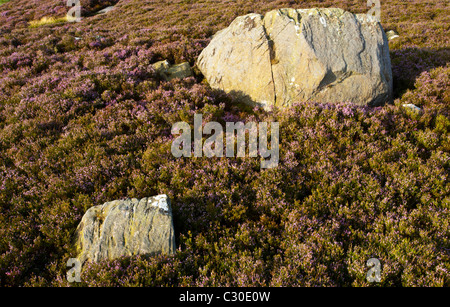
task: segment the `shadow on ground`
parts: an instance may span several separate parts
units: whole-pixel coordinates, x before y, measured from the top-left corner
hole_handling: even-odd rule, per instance
[[[435,68],[445,66],[450,62],[450,48],[429,49],[423,48],[404,48],[406,49],[395,50],[391,50],[390,54],[392,66],[394,91],[394,99],[400,98],[408,89],[414,89],[414,84],[418,76],[425,71],[429,71]]]

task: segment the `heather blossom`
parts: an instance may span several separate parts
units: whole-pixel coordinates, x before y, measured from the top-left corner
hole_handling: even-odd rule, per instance
[[[7,286],[430,286],[450,286],[450,180],[450,112],[450,61],[448,29],[450,10],[445,0],[438,0],[426,6],[420,1],[381,0],[381,21],[383,28],[398,31],[399,37],[389,42],[393,71],[395,104],[375,108],[359,107],[343,102],[338,105],[299,101],[288,110],[273,109],[268,111],[241,103],[223,92],[211,89],[194,66],[194,77],[166,82],[155,73],[151,64],[165,59],[174,65],[188,60],[191,67],[214,33],[226,27],[238,16],[253,12],[263,13],[278,8],[339,7],[354,13],[367,13],[366,1],[331,0],[319,1],[151,1],[131,0],[109,1],[80,0],[83,20],[78,23],[57,23],[30,27],[30,22],[46,17],[62,18],[69,8],[60,0],[15,0],[0,5],[0,198],[0,286]],[[91,207],[115,199],[152,196],[166,193],[172,201],[178,251],[172,256],[136,256],[83,266],[80,284],[66,281],[67,260],[74,257],[73,234],[84,213]],[[203,114],[205,122],[216,122],[225,127],[226,122],[279,122],[279,162],[277,168],[261,169],[259,159],[252,157],[173,157],[171,127],[178,122],[194,123],[195,114]],[[382,267],[380,283],[368,283],[367,260],[378,258]],[[109,14],[95,15],[96,11],[108,5],[117,5]],[[412,112],[401,105],[409,103],[421,107],[422,113]]]

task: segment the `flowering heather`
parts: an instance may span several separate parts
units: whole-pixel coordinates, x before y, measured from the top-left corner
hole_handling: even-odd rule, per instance
[[[395,103],[384,107],[362,108],[346,104],[332,105],[298,101],[290,110],[266,112],[239,104],[222,92],[210,89],[197,70],[194,77],[166,82],[159,78],[150,64],[166,59],[173,64],[187,61],[192,65],[213,34],[231,23],[235,17],[252,12],[262,13],[278,8],[339,7],[355,13],[367,13],[365,0],[267,1],[257,0],[215,1],[157,0],[81,1],[83,20],[79,23],[56,23],[30,27],[30,21],[64,17],[68,10],[62,0],[11,0],[0,7],[0,286],[66,286],[67,259],[74,257],[73,234],[84,213],[92,206],[116,199],[167,194],[172,200],[178,250],[174,256],[134,257],[83,266],[80,286],[450,286],[450,40],[450,8],[447,0],[381,0],[381,18],[384,29],[398,31],[399,37],[389,42],[394,76]],[[204,121],[278,121],[280,125],[280,162],[276,169],[262,170],[257,158],[174,158],[171,154],[171,126],[178,121],[193,123],[194,113],[204,113]],[[366,260],[376,257],[382,264],[381,283],[369,284],[366,279]],[[95,11],[116,3],[116,8],[105,15],[93,15]],[[422,113],[415,113],[401,106],[410,102],[421,108]]]

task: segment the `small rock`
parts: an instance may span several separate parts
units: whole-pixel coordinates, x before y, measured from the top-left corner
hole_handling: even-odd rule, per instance
[[[76,248],[78,253],[77,257],[81,263],[88,261],[97,262],[103,260],[112,260],[123,256],[165,254],[174,254],[176,250],[174,230],[170,200],[166,195],[159,195],[151,198],[118,200],[92,207],[84,215],[76,231]]]
[[[178,78],[186,78],[192,76],[192,71],[190,66],[188,62],[185,62],[180,64],[172,66],[171,66],[167,72],[169,79]]]
[[[162,72],[167,71],[170,67],[170,63],[166,60],[162,61],[160,61],[153,64],[152,65],[156,72]]]
[[[165,60],[152,64],[152,65],[155,70],[164,80],[169,81],[175,78],[180,78],[180,79],[189,77],[193,75],[192,70],[188,62],[186,62],[176,65],[171,66],[169,62]]]
[[[398,33],[393,30],[388,31],[386,33],[386,37],[387,35],[388,40],[391,40],[399,37]]]
[[[413,104],[403,104],[403,107],[407,108],[415,112],[419,113],[423,110],[422,109]]]
[[[114,6],[109,6],[95,13],[98,15],[102,14],[106,14],[107,13],[113,9],[114,9]]]

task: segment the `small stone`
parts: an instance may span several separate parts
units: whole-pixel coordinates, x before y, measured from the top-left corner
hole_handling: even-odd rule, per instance
[[[170,63],[166,60],[162,60],[164,61],[160,61],[153,64],[152,65],[155,70],[156,71],[158,72],[163,71],[167,71],[170,67]]]
[[[176,78],[180,78],[181,79],[186,78],[192,76],[192,71],[190,66],[188,62],[185,62],[180,64],[172,66],[168,69],[167,73],[169,80]]]
[[[387,35],[388,40],[391,40],[399,37],[398,33],[393,30],[388,31],[386,33],[386,37]]]
[[[423,110],[422,109],[413,104],[403,104],[403,107],[411,110],[415,112],[419,113]]]
[[[176,78],[180,78],[180,79],[189,77],[193,75],[192,70],[188,62],[186,62],[176,65],[171,66],[169,62],[165,60],[152,64],[152,65],[158,75],[166,81],[169,81]]]
[[[103,14],[105,14],[114,9],[114,6],[109,6],[95,13],[98,15]]]

